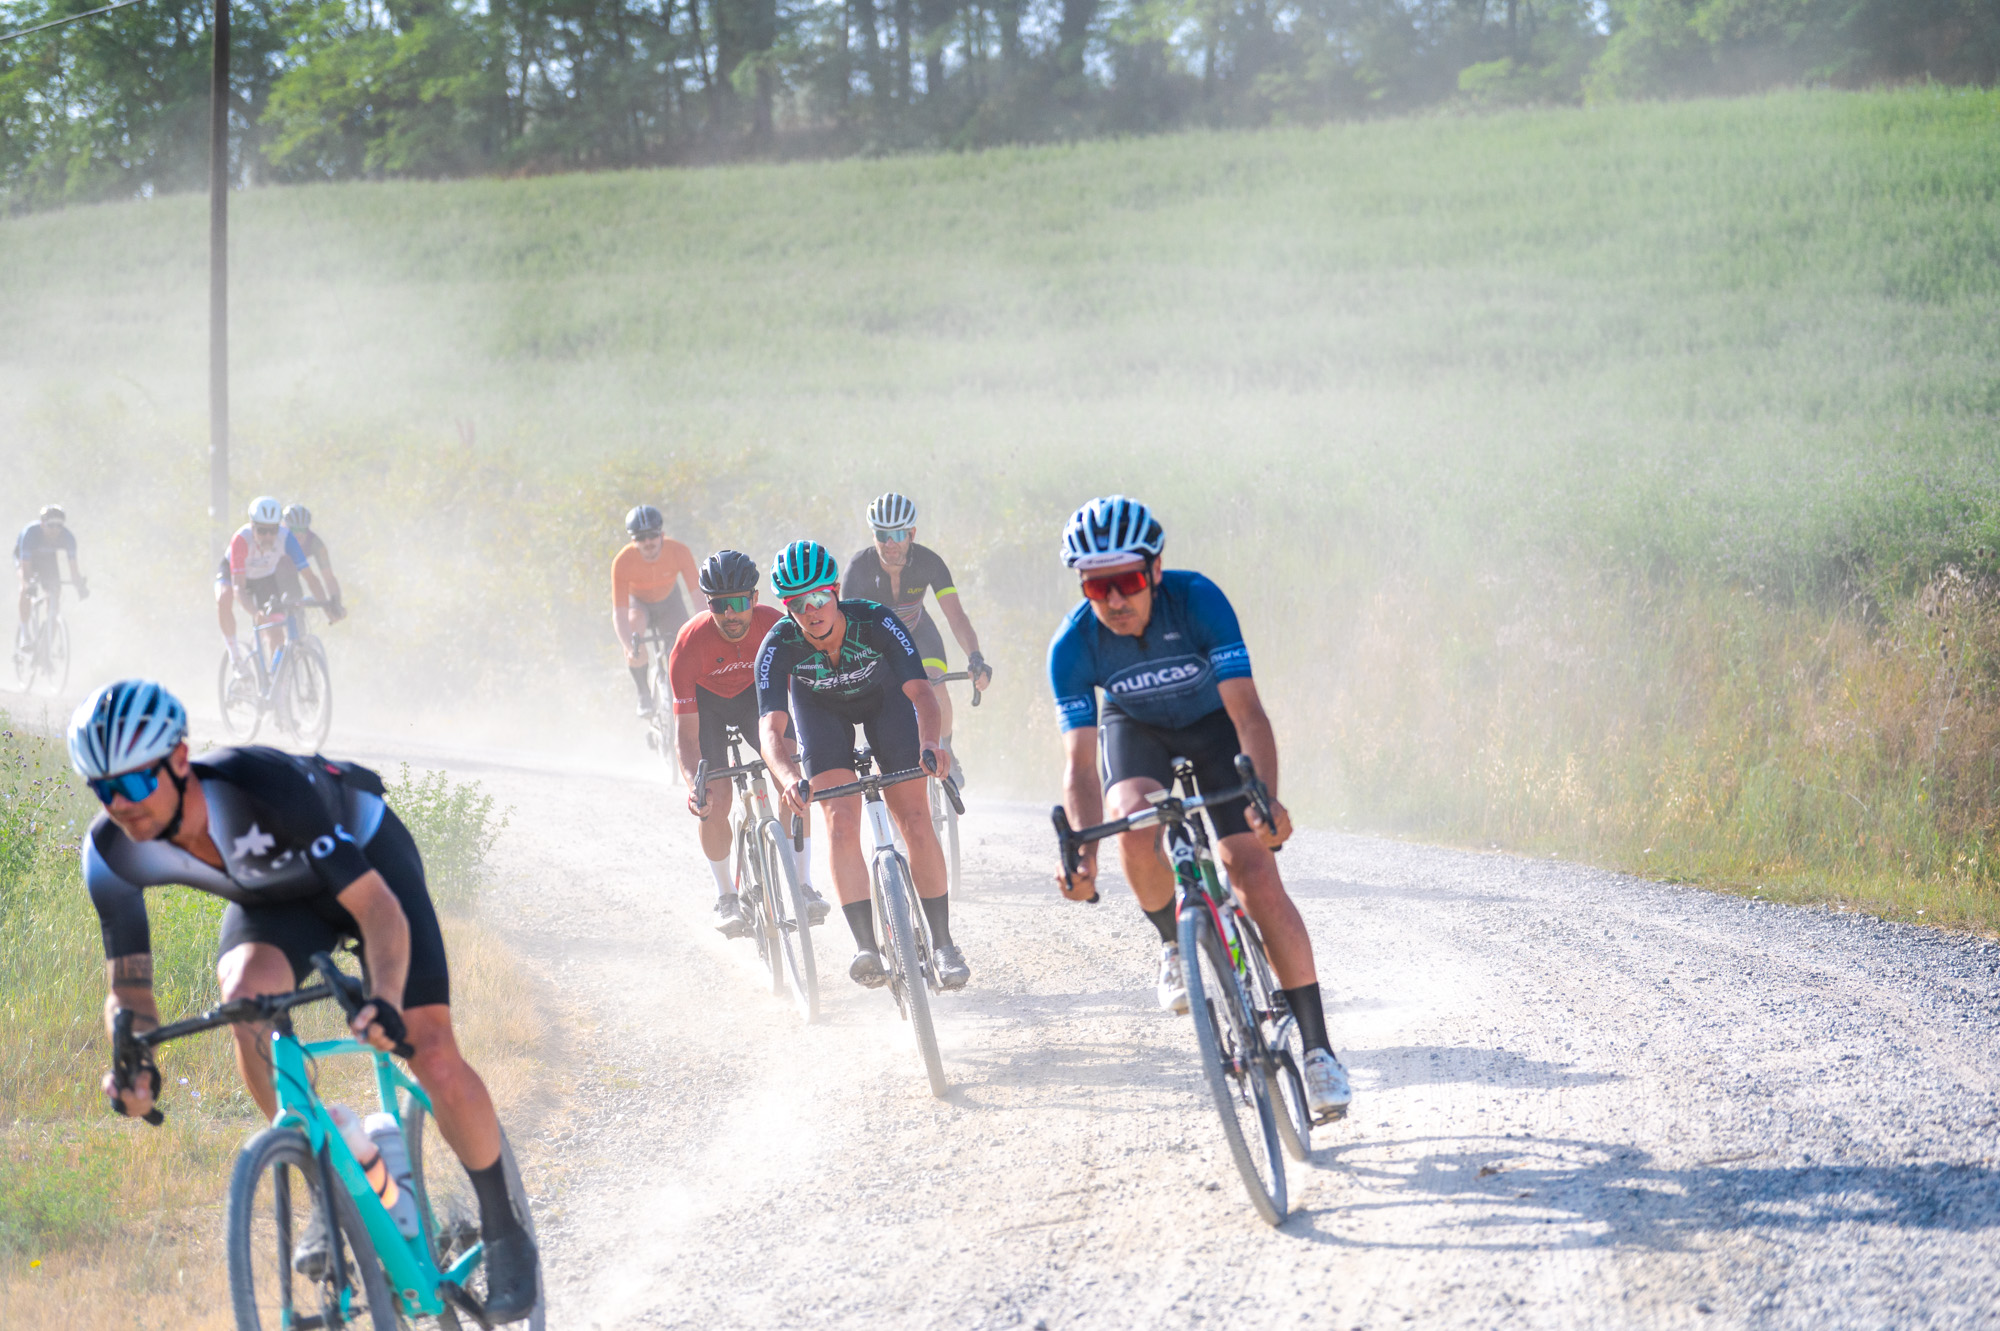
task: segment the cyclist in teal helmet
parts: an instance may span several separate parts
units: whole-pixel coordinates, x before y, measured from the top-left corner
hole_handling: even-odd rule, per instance
[[[813,791],[852,782],[856,727],[865,731],[879,771],[889,773],[928,765],[940,779],[950,774],[950,757],[940,744],[940,712],[918,649],[893,610],[874,601],[839,599],[839,568],[827,549],[813,541],[798,541],[784,548],[773,561],[770,578],[787,614],[767,633],[756,661],[762,753],[787,801],[803,814]],[[971,972],[950,934],[945,861],[929,813],[926,782],[910,782],[886,788],[883,797],[904,838],[918,894],[936,942],[939,983],[950,990],[963,987]],[[862,800],[857,796],[822,805],[834,886],[858,946],[849,977],[871,989],[888,982],[871,913],[869,877],[861,846]]]

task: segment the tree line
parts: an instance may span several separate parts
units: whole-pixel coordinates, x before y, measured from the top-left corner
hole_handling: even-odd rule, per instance
[[[2000,0],[235,0],[232,22],[234,173],[240,183],[521,172],[981,146],[1209,126],[1315,123],[1416,111],[1749,91],[1779,84],[1853,85],[1922,79],[1991,85],[2000,67]],[[151,0],[0,46],[0,192],[10,210],[198,187],[205,179],[210,0]],[[95,7],[100,0],[0,0],[0,28],[10,30]]]

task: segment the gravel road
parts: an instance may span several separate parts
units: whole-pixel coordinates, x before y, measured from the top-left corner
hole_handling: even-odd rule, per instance
[[[968,888],[953,923],[975,971],[971,988],[936,1003],[952,1095],[934,1100],[892,1001],[843,979],[851,944],[837,914],[817,937],[827,993],[822,1024],[808,1029],[762,984],[748,942],[724,942],[708,926],[713,887],[657,765],[618,772],[446,757],[514,808],[496,852],[505,879],[485,910],[574,1010],[572,1111],[527,1148],[541,1184],[553,1327],[1139,1327],[1652,1326],[1895,1327],[2000,1324],[2000,1196],[1996,1176],[2000,948],[1989,941],[1675,888],[1553,861],[1450,851],[1364,837],[1301,832],[1282,863],[1316,942],[1335,1039],[1358,1089],[1353,1116],[1317,1133],[1315,1158],[1292,1166],[1293,1216],[1274,1231],[1242,1196],[1197,1075],[1191,1027],[1152,1006],[1153,935],[1121,886],[1098,909],[1061,902],[1047,880],[1052,851],[1042,810],[975,801],[968,823]]]

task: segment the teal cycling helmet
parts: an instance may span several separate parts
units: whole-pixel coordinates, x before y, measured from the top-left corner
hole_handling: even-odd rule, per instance
[[[801,540],[789,544],[775,556],[770,573],[773,588],[780,597],[787,597],[837,583],[839,575],[837,563],[825,547],[816,542]]]

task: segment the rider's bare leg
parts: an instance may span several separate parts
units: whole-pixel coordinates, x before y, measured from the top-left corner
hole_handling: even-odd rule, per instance
[[[868,901],[870,895],[869,875],[861,844],[861,829],[864,821],[862,797],[856,795],[820,804],[828,847],[828,857],[837,899],[843,905]],[[822,771],[809,778],[814,790],[831,788],[856,780],[856,773],[851,768]]]
[[[943,898],[949,888],[944,855],[931,819],[927,783],[920,781],[910,781],[884,789],[883,794],[890,813],[903,837],[918,895],[923,898]]]
[[[282,950],[270,943],[241,943],[222,957],[216,968],[223,1000],[288,993],[296,987],[291,966]],[[266,1024],[238,1024],[230,1027],[235,1043],[235,1056],[241,1080],[267,1120],[275,1116],[279,1108],[273,1085],[269,1051],[270,1027]]]
[[[1280,988],[1296,988],[1317,982],[1312,944],[1299,912],[1283,886],[1275,857],[1255,832],[1242,832],[1221,838],[1217,851],[1232,888],[1261,934]]]
[[[699,837],[704,855],[712,862],[724,860],[730,855],[732,830],[730,820],[733,798],[733,786],[727,778],[714,778],[707,782],[708,817],[699,824]]]

